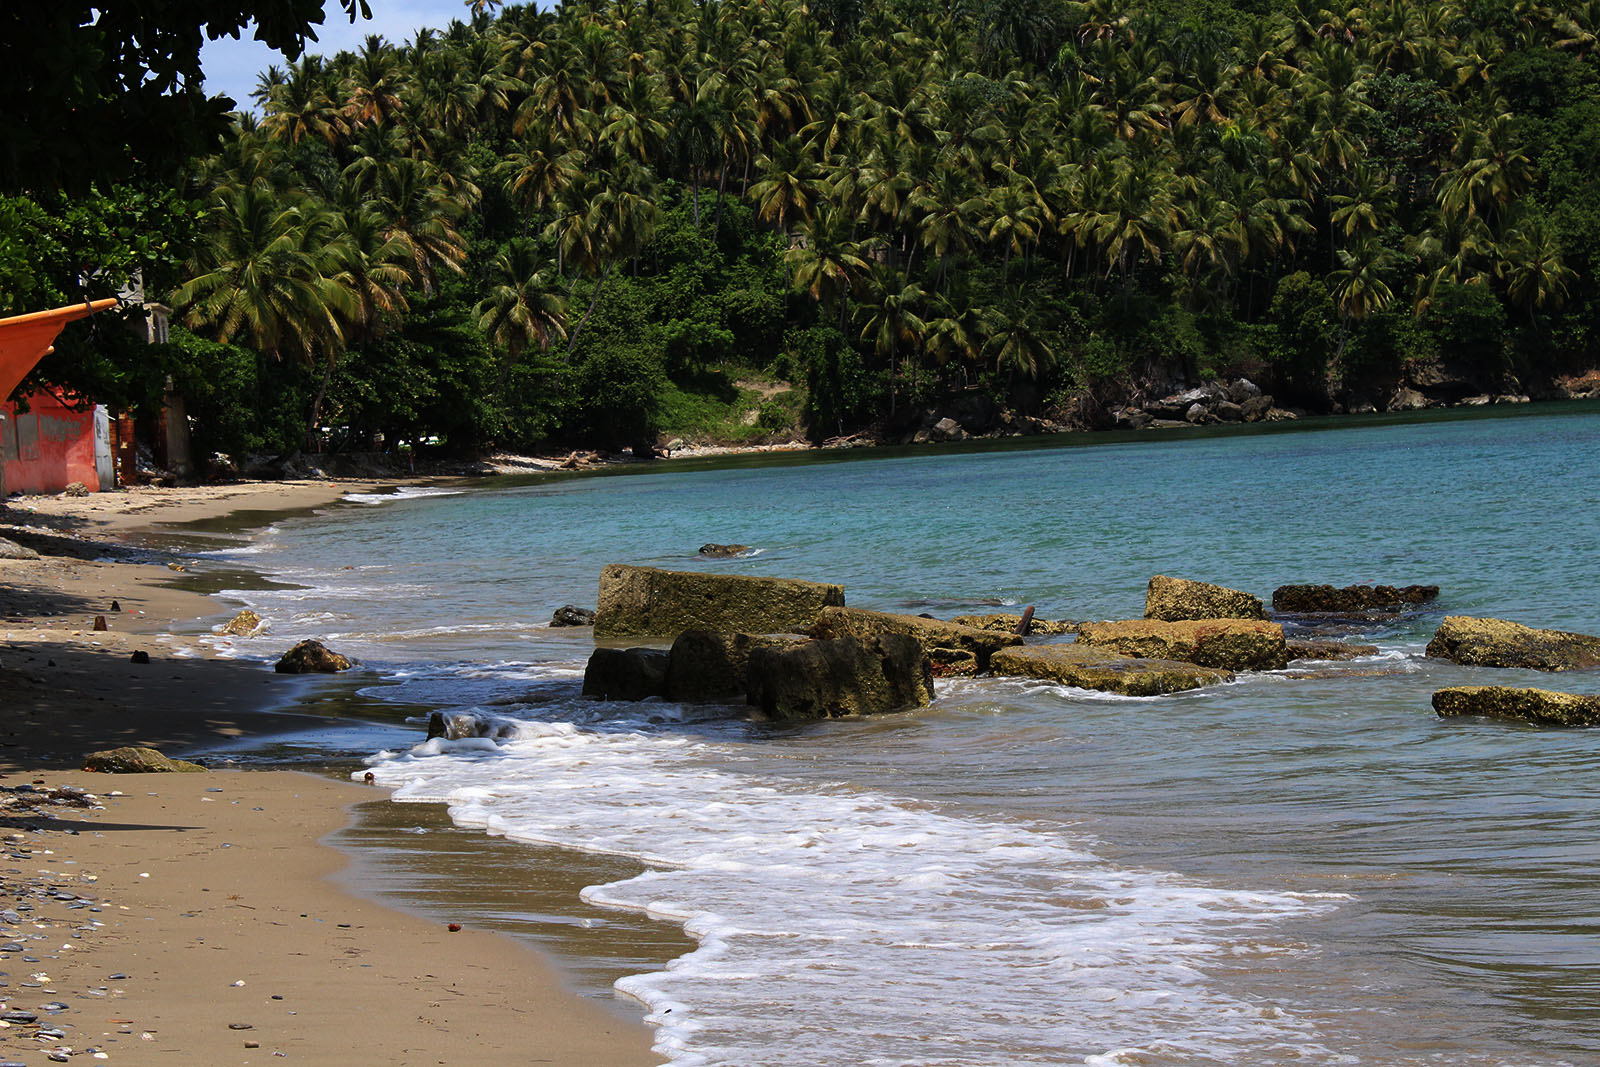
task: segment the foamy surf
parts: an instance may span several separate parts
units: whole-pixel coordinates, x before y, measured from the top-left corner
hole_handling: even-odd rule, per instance
[[[586,901],[679,922],[700,946],[661,972],[623,978],[616,988],[645,1005],[658,1032],[658,1050],[677,1064],[1055,1064],[1144,1048],[1172,1062],[1236,1061],[1272,1047],[1315,1059],[1327,1052],[1288,1005],[1246,1002],[1208,979],[1207,969],[1299,951],[1272,931],[1280,921],[1332,909],[1339,899],[1198,885],[1174,875],[1119,867],[1096,856],[1090,839],[1051,825],[952,815],[887,793],[731,773],[735,745],[666,734],[586,731],[565,722],[529,723],[516,741],[433,739],[405,753],[383,753],[369,762],[374,775],[403,801],[447,803],[454,821],[517,840],[634,858],[651,868],[636,877],[584,890]]]

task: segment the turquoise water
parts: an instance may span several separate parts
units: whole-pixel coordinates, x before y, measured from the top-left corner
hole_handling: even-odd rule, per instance
[[[664,1055],[684,1064],[1590,1063],[1600,1061],[1600,840],[1594,733],[1435,718],[1428,697],[1441,685],[1495,681],[1600,693],[1600,675],[1475,671],[1421,658],[1442,613],[1495,615],[1535,625],[1600,633],[1598,411],[1572,406],[1510,417],[960,453],[946,451],[609,477],[544,479],[463,493],[390,498],[277,525],[245,559],[304,588],[240,593],[271,620],[275,637],[320,636],[380,673],[369,695],[515,720],[521,739],[388,752],[372,768],[402,799],[449,802],[456,821],[520,839],[640,858],[648,874],[586,891],[593,902],[682,922],[701,947],[666,971],[618,983],[650,1011]],[[1042,618],[1134,618],[1156,572],[1215,581],[1262,595],[1287,582],[1433,582],[1444,589],[1436,608],[1366,632],[1379,656],[1247,677],[1228,687],[1141,701],[998,679],[943,682],[933,707],[902,715],[778,730],[744,723],[725,709],[588,703],[576,694],[589,636],[542,625],[563,602],[592,606],[599,567],[614,561],[840,582],[851,605],[949,615],[1033,603]],[[712,562],[694,557],[704,541],[748,543],[754,557]]]

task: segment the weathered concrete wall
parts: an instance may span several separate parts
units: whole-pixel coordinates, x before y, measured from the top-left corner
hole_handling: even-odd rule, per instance
[[[73,411],[48,394],[34,394],[28,398],[28,411],[20,415],[12,403],[0,403],[0,459],[4,466],[3,484],[7,492],[59,492],[71,483],[80,482],[93,492],[100,489],[95,452],[95,419],[93,410]]]

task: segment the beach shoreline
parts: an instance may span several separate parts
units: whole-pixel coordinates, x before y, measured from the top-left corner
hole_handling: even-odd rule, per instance
[[[409,909],[389,907],[361,891],[359,866],[327,842],[349,832],[358,805],[384,796],[372,787],[289,769],[225,769],[203,774],[103,775],[78,771],[86,752],[134,743],[175,755],[328,726],[329,719],[292,710],[326,681],[278,675],[263,667],[264,642],[243,658],[212,630],[232,609],[205,593],[190,555],[211,539],[236,545],[244,529],[334,504],[347,495],[433,482],[390,478],[133,490],[82,497],[21,497],[0,512],[0,535],[40,552],[38,559],[0,560],[0,687],[6,717],[0,731],[0,883],[17,904],[0,917],[0,968],[10,976],[0,1023],[0,1058],[45,1062],[59,1049],[120,1062],[258,1063],[280,1054],[302,1062],[518,1062],[650,1064],[652,1033],[631,1005],[579,996],[546,956],[515,939],[466,924],[459,932]]]

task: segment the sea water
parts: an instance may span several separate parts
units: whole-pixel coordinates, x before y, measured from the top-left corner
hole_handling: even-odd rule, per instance
[[[633,858],[645,873],[583,891],[587,901],[679,923],[699,946],[660,971],[622,978],[617,989],[643,1003],[663,1054],[678,1064],[1583,1064],[1600,1062],[1600,796],[1595,769],[1600,733],[1435,717],[1429,696],[1444,684],[1493,683],[1600,692],[1600,676],[1461,668],[1421,655],[1442,614],[1490,615],[1542,626],[1600,633],[1600,480],[1594,473],[1600,411],[1572,405],[1514,416],[1080,443],[1072,447],[919,452],[501,483],[484,490],[357,498],[350,506],[273,526],[247,561],[298,588],[244,591],[279,641],[316,635],[377,673],[369,697],[509,723],[507,740],[435,741],[374,754],[370,770],[401,801],[446,803],[455,822],[514,839]],[[1345,664],[1305,664],[1190,693],[1138,700],[1012,679],[940,680],[934,705],[905,714],[788,726],[747,723],[733,707],[593,702],[578,695],[591,635],[545,625],[561,604],[593,605],[599,568],[611,562],[840,582],[852,606],[943,616],[1036,605],[1039,618],[1136,618],[1154,573],[1216,581],[1264,596],[1287,582],[1440,584],[1438,604],[1363,629],[1379,653]],[[758,551],[728,561],[697,558],[702,542],[743,543]]]

